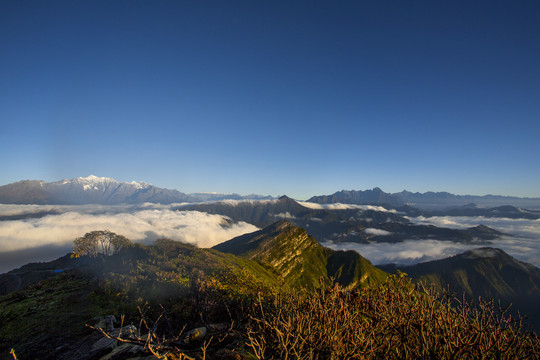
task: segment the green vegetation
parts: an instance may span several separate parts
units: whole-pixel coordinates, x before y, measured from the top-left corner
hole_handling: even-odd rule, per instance
[[[286,284],[292,287],[315,288],[330,284],[334,281],[345,286],[361,286],[373,283],[379,283],[386,278],[387,274],[373,266],[369,261],[355,252],[334,251],[323,247],[311,236],[305,230],[286,221],[280,221],[255,233],[243,235],[218,245],[214,248],[220,251],[230,253],[251,259],[273,270],[282,276]]]
[[[438,294],[435,289],[412,284],[405,274],[390,276],[354,252],[338,252],[323,248],[302,229],[283,221],[258,232],[233,239],[213,249],[203,249],[166,239],[157,240],[152,246],[133,244],[110,256],[99,254],[95,257],[63,258],[48,264],[37,264],[24,268],[29,272],[50,271],[52,263],[63,266],[66,271],[0,298],[0,358],[11,359],[9,352],[13,347],[19,359],[104,359],[113,354],[95,352],[92,345],[104,335],[116,338],[119,344],[136,344],[162,359],[432,359],[478,358],[493,359],[540,358],[540,341],[536,335],[521,331],[520,322],[496,311],[490,304],[482,303],[479,307]],[[131,325],[139,330],[132,334],[99,333],[84,326],[105,315],[115,315],[125,325]],[[119,355],[114,359],[128,359]]]
[[[361,287],[380,284],[386,280],[388,274],[372,265],[370,261],[362,257],[361,255],[354,251],[333,251],[329,249],[326,249],[327,257],[327,267],[328,275],[338,283],[350,287]]]

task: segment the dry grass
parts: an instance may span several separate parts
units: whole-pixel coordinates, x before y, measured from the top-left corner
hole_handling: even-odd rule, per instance
[[[345,290],[336,285],[316,292],[292,292],[278,295],[271,299],[262,299],[253,309],[247,334],[249,344],[258,359],[532,359],[539,358],[540,345],[538,337],[534,334],[521,332],[521,322],[506,315],[504,310],[497,312],[491,302],[481,302],[476,306],[461,300],[457,304],[450,304],[457,299],[439,296],[433,288],[415,287],[405,276],[393,276],[385,284],[357,290]]]
[[[185,328],[178,332],[157,331],[160,322],[180,320],[160,316],[152,326],[142,317],[137,333],[146,335],[129,339],[133,343],[143,346],[157,357],[163,359],[223,359],[219,354],[226,346],[229,354],[234,354],[236,359],[407,359],[540,359],[540,339],[534,334],[521,331],[521,320],[507,316],[505,309],[496,309],[493,303],[480,301],[478,305],[448,296],[440,296],[434,288],[415,285],[405,276],[389,276],[385,283],[360,289],[348,290],[335,285],[311,291],[301,290],[289,290],[276,294],[261,292],[246,303],[237,298],[226,305],[231,327],[217,338],[206,339],[198,346],[189,350],[179,345]],[[199,287],[199,308],[210,313],[217,309],[223,310],[227,296],[220,287],[218,292],[208,284]]]

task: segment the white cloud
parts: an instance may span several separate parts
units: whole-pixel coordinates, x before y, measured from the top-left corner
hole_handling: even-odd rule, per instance
[[[191,211],[154,210],[141,210],[130,213],[102,214],[90,214],[75,212],[69,212],[58,215],[49,215],[44,217],[21,220],[0,221],[0,252],[11,251],[47,245],[64,245],[92,230],[107,229],[125,236],[133,241],[148,242],[160,237],[165,237],[203,247],[210,247],[239,235],[258,230],[255,226],[244,222],[234,223],[224,216]]]
[[[318,210],[356,210],[354,209],[363,210],[370,210],[384,212],[388,212],[397,213],[397,211],[392,209],[390,210],[380,206],[365,205],[349,204],[336,203],[328,204],[321,204],[308,202],[304,202],[298,201],[299,204],[307,208]]]
[[[482,224],[504,233],[520,237],[528,237],[540,239],[540,219],[535,220],[523,219],[498,218],[476,217],[457,217],[445,216],[443,217],[429,217],[431,218],[419,217],[409,218],[412,222],[420,224],[429,224],[441,227],[457,228],[460,229],[476,226]]]
[[[381,236],[391,235],[392,233],[388,231],[380,229],[374,228],[368,228],[364,229],[364,231],[365,233],[373,235],[383,235]]]
[[[276,203],[280,200],[275,199],[273,200],[260,200],[246,199],[238,200],[230,199],[226,199],[224,200],[214,201],[210,201],[202,203],[200,204],[209,203],[221,203],[226,204],[231,206],[235,206],[245,204],[255,205],[259,204],[272,203]],[[192,204],[187,204],[190,205]]]
[[[478,247],[478,245],[467,245],[459,243],[449,242],[434,240],[408,240],[403,242],[393,243],[372,243],[368,244],[350,243],[342,243],[334,244],[332,241],[321,244],[335,250],[355,250],[376,265],[382,264],[395,263],[402,265],[407,265],[427,261],[441,259],[464,252],[464,251]]]
[[[287,212],[283,213],[275,214],[274,216],[278,218],[286,219],[290,219],[292,220],[297,218],[289,213],[290,212]]]
[[[189,203],[162,204],[146,203],[133,205],[101,205],[97,204],[81,205],[28,205],[6,204],[0,204],[0,217],[5,216],[12,216],[37,214],[47,212],[54,212],[61,213],[74,212],[86,214],[110,214],[134,212],[140,210],[147,210],[156,209],[161,210],[172,209],[181,206],[187,205]]]
[[[408,240],[396,243],[372,243],[368,244],[350,243],[339,243],[327,242],[322,244],[336,250],[355,250],[375,264],[395,263],[408,265],[431,260],[436,260],[459,254],[471,249],[488,246],[501,249],[517,259],[540,267],[540,220],[474,217],[433,217],[429,218],[419,217],[409,219],[417,224],[431,224],[437,226],[463,229],[483,224],[506,234],[508,234],[500,238],[479,244],[471,244],[432,240]]]

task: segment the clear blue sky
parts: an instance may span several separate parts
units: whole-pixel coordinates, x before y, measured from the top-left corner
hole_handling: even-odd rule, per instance
[[[497,194],[540,197],[540,1],[390,1],[50,1],[0,0],[0,185],[24,179],[58,180],[93,174],[125,181],[137,180],[186,192],[207,191],[270,194],[286,194],[300,199],[345,189],[365,189],[378,186],[387,191],[447,191],[463,194]]]

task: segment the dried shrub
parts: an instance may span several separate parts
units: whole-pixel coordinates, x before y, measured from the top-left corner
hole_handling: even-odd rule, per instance
[[[312,292],[298,291],[279,294],[272,298],[261,298],[258,304],[253,307],[247,332],[248,343],[258,359],[483,359],[530,359],[539,357],[540,345],[538,337],[534,334],[521,332],[521,321],[506,315],[504,309],[496,311],[493,303],[480,301],[478,306],[447,296],[440,296],[432,287],[414,286],[406,276],[392,276],[382,285],[346,291],[337,285]]]

